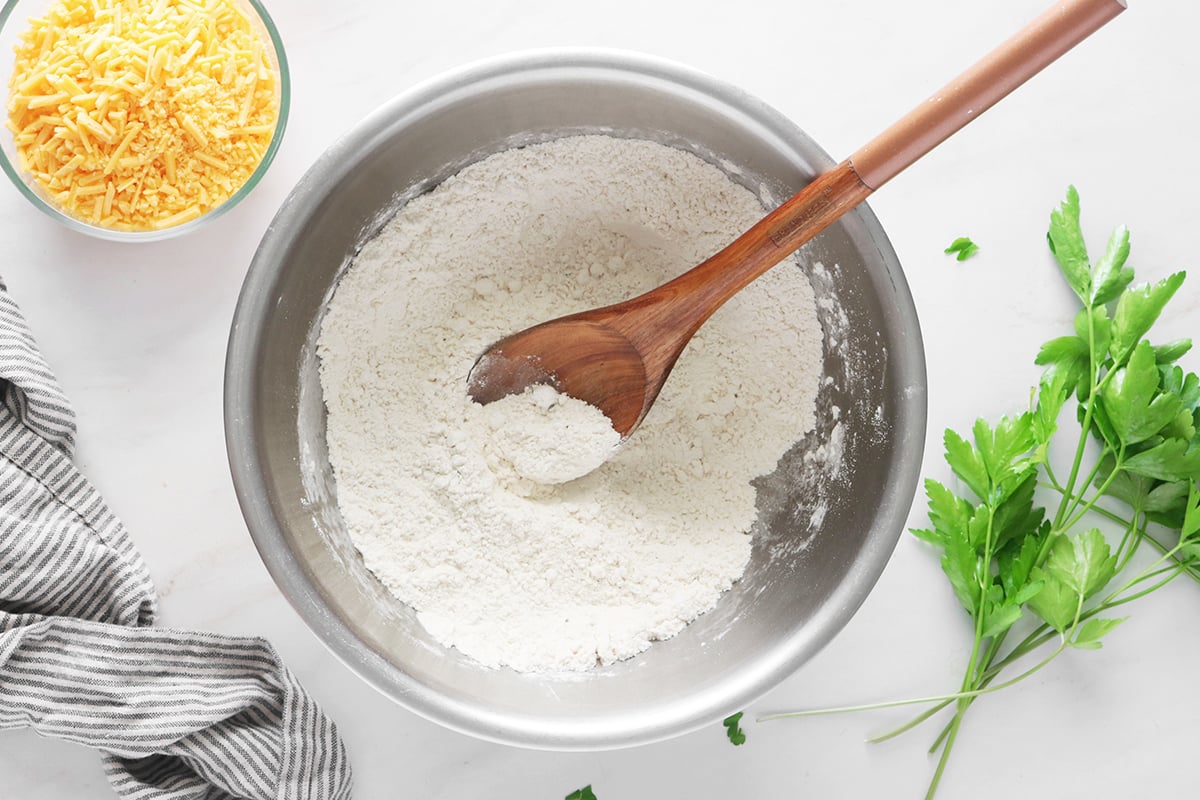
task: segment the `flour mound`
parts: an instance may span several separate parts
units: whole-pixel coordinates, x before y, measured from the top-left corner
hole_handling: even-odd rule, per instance
[[[512,476],[543,485],[562,484],[579,478],[597,469],[615,453],[622,439],[603,412],[586,402],[560,393],[549,384],[537,384],[518,394],[509,395],[480,408],[477,416],[484,428],[481,435],[490,467],[501,478]]]
[[[466,393],[465,381],[476,355],[501,337],[542,321],[627,299],[675,277],[725,246],[764,214],[758,199],[719,170],[689,153],[646,141],[587,135],[506,151],[474,164],[405,206],[360,252],[341,280],[324,317],[318,341],[321,384],[327,408],[327,439],[341,515],[366,565],[397,598],[412,606],[430,635],[484,664],[524,670],[580,670],[633,655],[676,633],[711,606],[741,576],[751,552],[750,530],[756,518],[754,478],[773,471],[780,456],[812,426],[822,358],[822,337],[810,285],[795,263],[783,262],[720,309],[685,349],[657,401],[635,434],[596,470],[563,484],[536,485],[528,465],[500,475],[495,437]]]

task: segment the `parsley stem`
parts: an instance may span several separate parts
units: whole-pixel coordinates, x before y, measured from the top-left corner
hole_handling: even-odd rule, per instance
[[[1177,553],[1178,547],[1172,548],[1161,542],[1143,530],[1143,540],[1148,541],[1157,549],[1165,555],[1170,554],[1180,566],[1182,574],[1186,575],[1194,581],[1200,584],[1200,572],[1197,571],[1197,566],[1194,562],[1186,561],[1182,561]]]
[[[1157,570],[1151,573],[1141,575],[1130,582],[1113,594],[1110,599],[1096,608],[1112,608],[1132,601],[1151,593],[1172,581],[1182,572],[1182,566],[1175,564]],[[1132,588],[1137,583],[1157,577],[1167,573],[1167,577],[1145,589],[1124,597],[1116,597],[1120,593]]]
[[[1064,526],[1062,530],[1069,530],[1081,521],[1095,506],[1100,497],[1104,496],[1121,468],[1123,460],[1123,452],[1117,456],[1117,466],[1113,469],[1094,495],[1085,501],[1082,494],[1074,501],[1074,509],[1079,509]],[[1098,470],[1099,465],[1097,462],[1097,467],[1089,474],[1086,485],[1090,484]]]
[[[1064,491],[1053,470],[1053,469],[1048,460],[1041,462],[1050,487],[1062,494]]]
[[[907,723],[884,734],[868,739],[868,743],[881,743],[908,731],[924,722],[949,705],[957,698],[949,698],[941,701],[912,719]]]
[[[1098,605],[1109,607],[1140,597],[1174,579],[1183,569],[1183,565],[1174,557],[1183,544],[1179,544],[1163,553],[1160,557],[1119,588],[1110,594]],[[1118,600],[1122,594],[1140,583],[1168,572],[1172,572],[1170,576],[1163,581],[1155,585],[1149,590],[1141,591],[1127,598]],[[1165,567],[1160,566],[1170,561],[1175,562]]]
[[[1120,574],[1137,550],[1143,537],[1144,529],[1136,523],[1141,513],[1135,509],[1133,519],[1125,527],[1125,531],[1115,553],[1117,560],[1114,574]]]
[[[949,734],[954,721],[954,717],[946,723],[946,724],[930,746],[927,751],[928,754],[932,754],[938,751],[938,750]]]
[[[931,745],[929,752],[935,752],[940,745],[943,750],[938,765],[926,796],[926,800],[933,797],[939,783],[964,715],[971,704],[977,697],[1008,688],[1030,677],[1051,663],[1067,649],[1069,639],[1063,636],[1059,647],[1029,669],[1008,680],[993,686],[989,685],[992,678],[999,673],[987,668],[981,676],[974,690],[959,693],[956,699],[958,707],[954,716]],[[1082,606],[1083,598],[1079,597],[1075,618],[1069,631],[1074,631],[1083,617]],[[918,720],[911,723],[910,727],[924,720]]]
[[[1091,428],[1096,398],[1098,393],[1096,340],[1095,323],[1090,308],[1087,308],[1089,364],[1090,385],[1080,432],[1067,482],[1062,492],[1063,496],[1055,515],[1053,527],[1058,530],[1062,530],[1062,522],[1068,512],[1068,506],[1075,496],[1075,487]]]
[[[948,733],[932,779],[925,796],[925,800],[931,800],[935,795],[946,766],[960,727],[962,719],[962,713],[966,711],[964,706],[955,715],[950,724]]]
[[[979,562],[984,568],[976,570],[979,592],[978,601],[973,612],[975,627],[971,652],[960,690],[961,695],[976,688],[980,666],[979,658],[985,620],[988,610],[988,589],[992,586],[991,565],[994,558],[993,548],[994,544],[997,487],[989,477],[988,495],[986,501],[988,517],[982,554]],[[950,724],[950,732],[945,741],[939,761],[926,795],[926,800],[932,800],[946,765],[964,715],[970,706],[973,698],[963,696],[956,700],[957,707]]]
[[[1073,497],[1070,502],[1067,514],[1070,518],[1068,522],[1063,524],[1061,530],[1069,530],[1082,519],[1091,508],[1099,497],[1104,495],[1121,468],[1124,457],[1124,446],[1116,457],[1116,465],[1110,472],[1106,480],[1090,500],[1085,500],[1083,492]],[[1086,487],[1092,484],[1100,470],[1105,452],[1102,451],[1095,461],[1091,470],[1081,485]],[[1082,504],[1084,508],[1077,512]]]
[[[1084,428],[1080,438],[1066,486],[1061,489],[1062,497],[1053,522],[1053,528],[1058,531],[1063,529],[1063,520],[1067,513],[1071,502],[1075,496],[1074,489],[1088,438],[1088,429],[1091,423],[1091,416],[1093,412],[1091,399],[1090,397],[1083,422]]]
[[[922,713],[919,717],[904,726],[903,730],[909,729],[951,703],[964,698],[972,698],[981,692],[973,690],[944,695],[930,696],[849,706],[832,707],[770,714],[757,717],[755,722],[764,722],[785,719],[887,709],[929,703],[939,704],[932,709]],[[895,730],[883,735],[877,741],[882,741],[899,734],[902,730]]]
[[[985,667],[994,661],[1009,631],[1005,630],[992,638],[983,663],[980,667]],[[981,672],[977,672],[975,679],[977,684],[981,677]]]
[[[1002,659],[995,663],[985,675],[983,680],[989,680],[997,675],[1006,667],[1018,659],[1037,649],[1050,640],[1056,635],[1052,628],[1048,624],[1042,623],[1029,634],[1022,642],[1017,645]]]
[[[1118,364],[1114,364],[1104,375],[1097,380],[1099,366],[1096,355],[1095,323],[1089,307],[1088,314],[1089,365],[1092,378],[1087,400],[1084,406],[1084,416],[1080,423],[1080,432],[1071,469],[1066,486],[1061,491],[1063,497],[1055,516],[1053,527],[1058,530],[1067,529],[1062,525],[1069,503],[1076,497],[1075,488],[1077,484],[1078,475],[1090,436],[1096,406],[1098,397],[1117,370]]]
[[[928,703],[937,704],[901,727],[868,741],[875,742],[885,741],[916,726],[953,702],[965,702],[965,706],[978,697],[1005,689],[1026,679],[1044,668],[1067,648],[1065,643],[1041,661],[1014,677],[994,686],[988,685],[998,673],[1002,663],[1009,663],[1009,657],[983,671],[975,688],[947,695],[923,697],[877,703],[835,707],[770,714],[757,717],[755,722],[764,722],[785,719],[884,709]],[[1087,618],[1085,613],[1080,619]]]

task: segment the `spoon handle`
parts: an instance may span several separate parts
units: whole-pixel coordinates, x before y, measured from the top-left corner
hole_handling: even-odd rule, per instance
[[[1126,7],[1125,0],[1061,0],[985,56],[948,84],[854,153],[849,160],[864,183],[874,191],[1123,11]]]
[[[688,302],[674,304],[672,325],[687,340],[714,311],[736,293],[868,197],[875,190],[1127,8],[1124,0],[1061,0],[936,93],[831,170],[823,174],[710,259],[658,289],[674,296],[688,296]]]

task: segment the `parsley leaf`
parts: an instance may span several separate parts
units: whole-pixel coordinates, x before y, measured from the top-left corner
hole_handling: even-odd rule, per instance
[[[1111,353],[1117,363],[1121,363],[1156,322],[1164,307],[1181,285],[1186,274],[1178,272],[1153,285],[1147,284],[1131,288],[1122,293],[1118,300],[1112,323],[1112,336]]]
[[[1110,546],[1099,529],[1092,528],[1074,537],[1060,536],[1054,540],[1044,564],[1047,572],[1082,599],[1090,598],[1111,579],[1115,572],[1116,558],[1111,552]]]
[[[1170,526],[1178,528],[1183,526],[1183,515],[1186,511],[1186,504],[1189,494],[1189,483],[1184,481],[1161,483],[1146,491],[1140,506],[1149,514],[1165,515],[1177,512],[1180,521]],[[1129,479],[1138,481],[1144,484],[1151,484],[1155,482],[1142,476],[1129,475]],[[1129,505],[1136,506],[1132,501]]]
[[[722,720],[726,730],[726,734],[729,740],[733,745],[738,746],[744,744],[746,740],[746,736],[739,723],[744,713],[740,711]]]
[[[1130,456],[1124,463],[1125,469],[1136,474],[1165,481],[1194,480],[1200,476],[1200,447],[1190,442],[1179,439],[1166,439],[1148,449]]]
[[[972,507],[968,502],[956,495],[943,485],[932,479],[926,479],[925,484],[926,492],[929,503],[929,517],[934,530],[917,534],[934,544],[944,542],[951,538],[960,537],[964,538],[972,515]]]
[[[1181,540],[1189,540],[1195,538],[1200,532],[1200,488],[1194,481],[1189,484],[1189,494],[1186,504],[1185,516],[1180,530]]]
[[[1032,425],[1030,414],[1002,417],[993,429],[984,419],[977,420],[973,429],[975,441],[992,484],[1005,496],[1015,489],[1016,484],[1023,480],[1028,467],[1028,454],[1033,445]]]
[[[1113,619],[1107,619],[1093,618],[1086,621],[1083,625],[1079,627],[1075,635],[1070,641],[1070,646],[1080,649],[1099,649],[1102,645],[1100,639],[1128,618],[1124,617]]]
[[[998,555],[998,574],[1007,599],[1014,601],[1026,602],[1040,590],[1041,582],[1032,579],[1032,571],[1039,558],[1045,537],[1049,530],[1049,522],[1043,522],[1039,529],[1026,537],[1018,544],[1006,548]]]
[[[1045,515],[1045,508],[1034,506],[1034,491],[1036,487],[1036,473],[1030,471],[1023,480],[1017,483],[1009,496],[996,506],[992,522],[993,538],[997,553],[1010,541],[1020,542],[1037,532]]]
[[[981,628],[980,639],[987,639],[996,636],[1012,627],[1023,615],[1020,604],[1004,602],[994,602],[989,605],[984,624]]]
[[[980,566],[975,547],[970,542],[968,532],[964,531],[962,536],[947,539],[943,545],[944,550],[941,561],[942,570],[950,582],[952,588],[961,605],[973,616],[979,614],[979,580]]]
[[[1086,368],[1089,351],[1088,341],[1079,335],[1072,335],[1055,338],[1044,343],[1035,359],[1035,363],[1039,365],[1051,365],[1058,366],[1060,372],[1072,373],[1076,367]]]
[[[1159,392],[1159,373],[1151,346],[1144,339],[1136,346],[1125,367],[1119,368],[1101,392],[1101,400],[1106,415],[1120,441],[1128,445],[1143,442],[1158,433],[1176,418],[1183,405],[1179,395]]]
[[[1077,595],[1060,580],[1040,567],[1034,567],[1032,577],[1040,583],[1042,588],[1028,603],[1028,607],[1056,631],[1061,635],[1072,625],[1079,610],[1079,600]]]
[[[1079,378],[1069,376],[1051,366],[1042,377],[1036,392],[1036,402],[1031,419],[1031,432],[1035,442],[1035,448],[1031,460],[1031,466],[1035,468],[1047,462],[1050,444],[1058,430],[1058,420],[1062,409],[1072,389],[1078,382]],[[1080,370],[1081,376],[1085,365],[1081,365]]]
[[[1050,226],[1047,236],[1049,245],[1069,286],[1086,305],[1091,297],[1092,279],[1088,256],[1080,223],[1080,203],[1078,194],[1074,186],[1070,186],[1065,201],[1052,213]]]
[[[1167,367],[1161,366],[1163,391],[1177,394],[1185,407],[1190,413],[1200,407],[1200,378],[1192,373],[1186,373],[1178,366]],[[1158,352],[1155,348],[1156,361],[1162,366],[1162,361],[1158,359]]]
[[[1155,346],[1154,349],[1157,363],[1162,364],[1169,364],[1176,361],[1191,350],[1192,344],[1191,339],[1182,339],[1163,345]]]
[[[989,485],[988,470],[979,451],[954,431],[947,429],[944,435],[945,457],[952,470],[972,491],[980,499],[986,498],[989,493]]]
[[[949,247],[943,251],[947,254],[955,254],[958,262],[964,261],[976,254],[980,250],[979,246],[968,237],[959,237],[954,240]]]
[[[1130,252],[1129,233],[1128,229],[1122,225],[1115,230],[1110,238],[1104,255],[1096,262],[1093,272],[1091,294],[1091,305],[1096,306],[1105,304],[1115,299],[1134,279],[1134,271],[1123,266]]]
[[[592,787],[590,784],[571,793],[565,797],[565,800],[597,800],[597,798],[593,791]]]

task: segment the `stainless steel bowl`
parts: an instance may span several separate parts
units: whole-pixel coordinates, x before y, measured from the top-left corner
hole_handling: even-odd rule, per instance
[[[783,200],[834,162],[787,118],[733,87],[674,64],[626,53],[572,50],[525,53],[477,64],[418,87],[376,111],[321,157],[289,196],[259,245],[238,303],[228,350],[225,397],[226,433],[234,482],[252,537],[278,586],[320,638],[352,669],[390,698],[443,725],[490,740],[549,749],[601,749],[651,742],[707,725],[744,706],[785,678],[834,636],[864,600],[891,555],[911,505],[921,464],[926,412],[924,357],[915,310],[895,253],[870,209],[860,207],[802,250],[827,332],[817,431],[790,449],[775,472],[757,481],[760,512],[747,574],[712,609],[676,636],[629,660],[581,674],[528,674],[485,668],[430,638],[411,610],[393,599],[360,562],[339,514],[324,439],[324,410],[316,371],[315,336],[331,290],[354,253],[405,199],[427,190],[468,164],[508,147],[582,132],[644,137],[696,152],[754,190]],[[840,444],[841,459],[811,458],[820,445]]]

